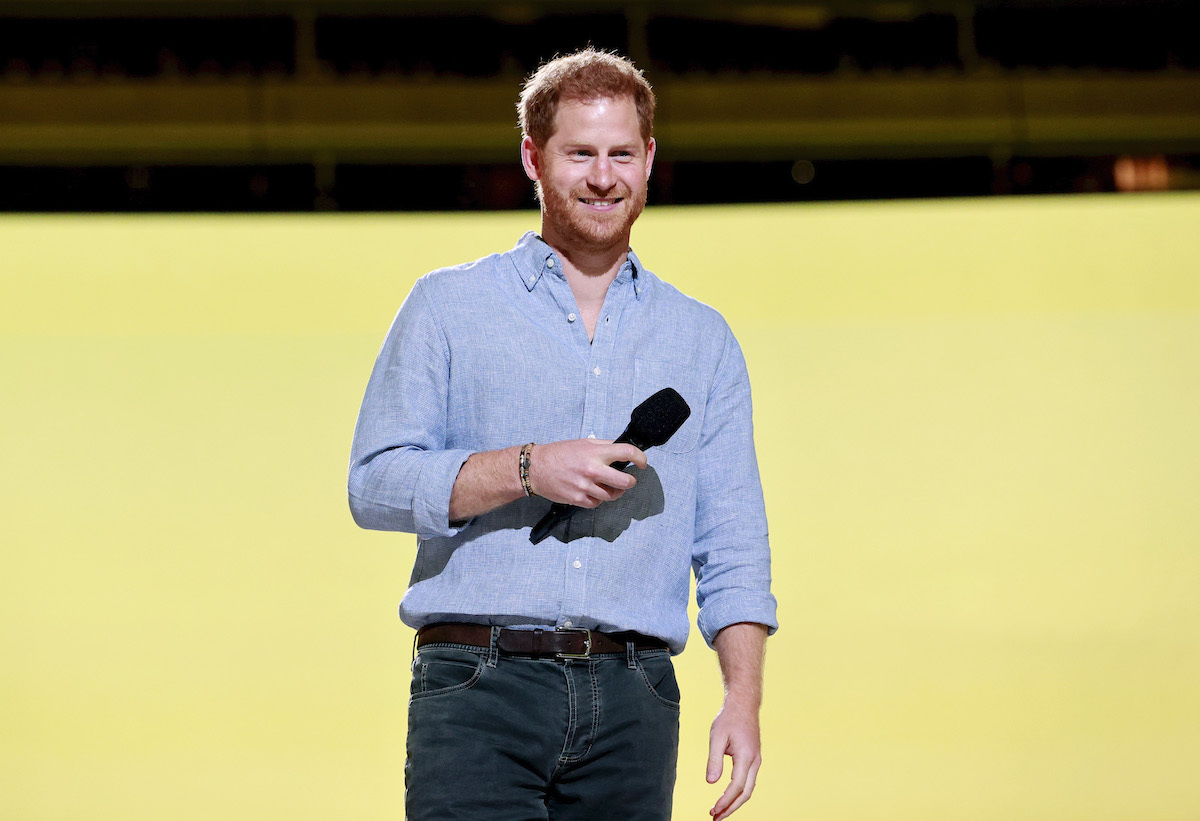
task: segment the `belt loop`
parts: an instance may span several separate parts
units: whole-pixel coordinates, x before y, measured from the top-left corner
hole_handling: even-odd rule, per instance
[[[626,642],[627,667],[631,670],[636,669],[636,646],[634,641],[631,640]]]
[[[487,667],[496,668],[499,653],[498,642],[501,630],[501,626],[492,626],[491,630],[488,659],[487,660]]]

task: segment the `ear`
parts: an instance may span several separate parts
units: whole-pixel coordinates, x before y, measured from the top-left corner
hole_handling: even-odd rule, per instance
[[[646,162],[646,179],[649,179],[656,151],[656,140],[652,137],[649,142],[647,147]]]
[[[539,181],[542,174],[542,157],[537,147],[529,136],[525,136],[522,140],[521,145],[521,157],[523,166],[528,178],[534,181]]]

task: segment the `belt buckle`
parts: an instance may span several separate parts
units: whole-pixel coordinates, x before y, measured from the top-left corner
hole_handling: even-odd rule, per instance
[[[586,659],[590,657],[592,642],[590,629],[584,628],[575,628],[555,627],[555,633],[580,633],[584,634],[584,649],[583,653],[574,653],[560,652],[556,653],[556,657],[560,659]]]

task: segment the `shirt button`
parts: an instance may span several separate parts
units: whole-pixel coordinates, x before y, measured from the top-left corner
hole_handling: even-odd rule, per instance
[[[573,312],[568,314],[567,318],[569,322],[573,322],[577,320],[577,315]]]
[[[573,567],[577,569],[581,568],[581,563],[578,559],[573,562]]]
[[[598,366],[593,369],[593,374],[598,377],[601,373],[601,370]]]
[[[589,433],[587,437],[589,439],[596,439],[596,437],[594,433]]]
[[[563,626],[566,628],[571,628],[573,625],[572,621],[568,620],[566,621],[565,621]]]
[[[553,258],[549,258],[546,262],[546,267],[550,268],[554,268],[555,266],[555,262]]]

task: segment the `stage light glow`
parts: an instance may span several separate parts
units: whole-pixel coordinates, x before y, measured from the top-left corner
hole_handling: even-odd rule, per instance
[[[815,177],[816,171],[815,166],[811,161],[805,160],[798,160],[793,165],[791,171],[792,178],[799,184],[804,185],[812,182]]]
[[[1159,155],[1150,157],[1142,157],[1122,156],[1115,161],[1113,171],[1114,179],[1117,189],[1124,192],[1135,191],[1163,191],[1169,188],[1170,178],[1168,166],[1164,156]]]

